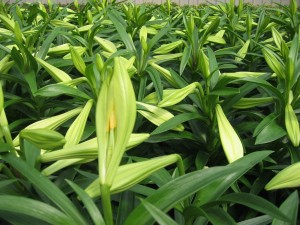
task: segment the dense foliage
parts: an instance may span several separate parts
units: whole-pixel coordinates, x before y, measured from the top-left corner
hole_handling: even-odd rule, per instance
[[[290,5],[258,6],[244,5],[242,0],[236,6],[233,1],[216,5],[180,7],[167,2],[161,5],[139,5],[92,0],[83,6],[76,2],[64,7],[48,2],[47,6],[35,3],[13,4],[0,3],[0,208],[0,224],[108,225],[115,224],[138,225],[149,224],[224,225],[299,224],[298,215],[299,198],[297,188],[300,184],[300,153],[299,145],[300,81],[299,32],[300,14],[295,0],[291,0]]]

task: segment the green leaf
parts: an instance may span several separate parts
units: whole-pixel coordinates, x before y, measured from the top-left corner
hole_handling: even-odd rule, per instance
[[[230,175],[226,177],[226,179],[221,178],[217,179],[213,182],[202,189],[197,193],[194,204],[198,206],[200,206],[211,201],[217,200],[218,198],[224,194],[227,190],[231,186],[244,174],[253,166],[261,160],[262,160],[262,156],[261,155],[256,153],[253,153],[249,155],[244,156],[243,158],[234,162],[227,166],[235,167],[239,172],[240,173],[235,173]],[[245,166],[246,166],[243,170],[239,168],[241,164],[241,161],[245,161]],[[267,157],[272,152],[268,151],[264,151],[265,157]],[[210,191],[213,190],[215,191]]]
[[[190,58],[192,50],[190,46],[188,46],[184,48],[183,54],[180,64],[180,75],[182,75],[183,71],[184,71],[187,64]]]
[[[177,223],[166,214],[156,207],[150,203],[149,203],[146,201],[142,200],[142,204],[155,220],[161,225],[178,225],[178,223]]]
[[[181,114],[174,117],[165,122],[155,129],[151,134],[152,135],[156,135],[167,131],[170,130],[184,122],[195,119],[203,119],[202,116],[197,113],[183,113],[185,114]]]
[[[121,193],[120,192],[120,197],[118,211],[116,222],[116,225],[123,225],[124,222],[128,216],[135,206],[135,193],[133,193],[133,191],[125,191]],[[140,185],[135,185],[134,187],[138,189],[142,186]],[[132,188],[130,189],[132,190]]]
[[[265,117],[257,126],[254,131],[253,136],[254,137],[256,137],[262,130],[273,122],[278,116],[277,116],[273,113],[271,113],[271,114]]]
[[[110,9],[107,13],[110,19],[113,23],[120,37],[123,41],[127,49],[131,52],[135,52],[136,50],[133,42],[131,36],[127,33],[125,27],[122,25],[126,23],[120,15],[118,11]]]
[[[278,125],[276,121],[277,116],[274,115],[276,114],[271,113],[271,114],[263,119],[257,126],[254,131],[253,136],[253,137],[257,137],[256,138],[255,144],[263,144],[271,142],[276,140],[286,135],[286,134],[285,130]]]
[[[193,206],[189,206],[185,208],[183,213],[186,221],[188,222],[192,221],[198,217],[201,216],[208,219],[212,224],[217,225],[235,225],[236,223],[231,216],[222,209],[218,207],[211,207],[206,209]]]
[[[28,84],[30,88],[31,93],[34,94],[32,93],[36,92],[37,88],[36,75],[34,71],[33,70],[29,72],[25,74],[24,73],[24,77]]]
[[[211,73],[210,79],[211,89],[215,89],[214,88],[218,82],[220,75],[220,73],[218,63],[215,54],[211,48],[209,47],[207,47],[208,56],[209,60],[209,69],[212,74]]]
[[[39,50],[37,54],[37,57],[42,59],[44,60],[47,55],[48,52],[50,47],[53,42],[53,41],[58,35],[62,35],[63,33],[67,34],[67,33],[62,31],[62,28],[58,27],[60,28],[54,28],[51,32],[47,37],[42,43],[43,43]]]
[[[272,219],[270,216],[266,215],[262,216],[257,217],[242,221],[236,224],[239,225],[266,225],[271,224],[269,223],[273,220]]]
[[[244,205],[257,211],[278,219],[285,221],[290,221],[290,219],[284,214],[274,205],[270,202],[259,196],[253,194],[247,193],[231,193],[220,198],[219,201],[224,202],[240,204]]]
[[[62,95],[66,95],[74,97],[76,97],[89,100],[90,98],[88,95],[78,89],[62,84],[52,84],[41,88],[34,93],[36,96],[49,97],[54,97]]]
[[[13,183],[17,181],[13,179],[8,179],[10,180],[6,180],[0,181],[0,189]]]
[[[289,217],[292,222],[293,223],[289,223],[275,219],[273,220],[272,225],[284,225],[297,224],[297,217],[299,205],[299,198],[298,193],[299,192],[295,191],[293,193],[289,195],[289,196],[281,205],[279,209],[283,213],[288,217]]]
[[[71,181],[67,180],[67,182],[78,195],[80,199],[81,199],[90,215],[94,223],[94,225],[105,225],[105,223],[101,214],[99,210],[93,201],[84,190],[79,187],[78,185]]]
[[[167,32],[171,30],[178,21],[180,19],[178,18],[175,20],[170,24],[168,24],[161,29],[149,42],[148,47],[150,50],[166,33],[167,35]]]
[[[14,151],[14,147],[9,144],[1,142],[0,143],[0,153],[9,152],[10,151]]]
[[[79,224],[77,225],[87,224],[68,197],[54,184],[49,180],[43,176],[36,170],[27,164],[19,158],[11,154],[6,154],[1,157],[24,176],[35,186],[43,193],[54,203],[70,217],[72,218],[72,225]],[[7,208],[7,206],[4,207]]]
[[[151,79],[153,83],[156,93],[157,98],[159,102],[162,100],[163,96],[163,88],[159,72],[153,68],[152,67],[148,67],[146,70],[150,76]]]
[[[165,185],[156,191],[156,193],[147,198],[146,197],[146,201],[152,204],[159,209],[165,212],[171,209],[177,204],[196,192],[207,186],[213,182],[217,179],[226,179],[230,175],[240,175],[240,176],[250,169],[250,168],[270,154],[270,151],[262,151],[260,152],[256,152],[248,155],[239,160],[234,163],[227,166],[204,169],[199,171],[195,171],[175,179]],[[151,216],[148,211],[144,209],[143,205],[139,205],[138,207],[134,209],[125,222],[124,225],[146,224],[152,221]]]
[[[51,224],[62,225],[66,225],[79,224],[81,223],[75,223],[75,221],[71,219],[73,218],[67,216],[63,213],[55,208],[42,202],[41,202],[23,197],[15,196],[4,195],[0,195],[0,211],[4,212],[8,212],[25,215],[42,220]]]

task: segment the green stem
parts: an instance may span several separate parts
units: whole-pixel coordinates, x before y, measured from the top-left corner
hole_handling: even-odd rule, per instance
[[[204,115],[209,115],[209,112],[205,99],[204,91],[202,86],[201,83],[198,83],[197,86],[198,91],[199,89],[199,93],[198,97],[199,97],[203,112],[206,114]]]
[[[101,185],[100,184],[101,191],[101,195],[103,210],[105,222],[106,225],[113,225],[113,218],[111,202],[110,193],[110,187],[105,184]]]
[[[4,110],[3,108],[0,118],[2,129],[3,134],[7,143],[8,144],[13,147],[11,151],[14,155],[17,155],[15,150],[14,147],[13,141],[12,138],[8,125],[8,123],[6,115]]]

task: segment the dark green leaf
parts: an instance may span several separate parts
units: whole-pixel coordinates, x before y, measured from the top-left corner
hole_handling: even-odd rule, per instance
[[[147,71],[150,76],[151,79],[153,83],[155,90],[158,101],[159,103],[162,99],[163,95],[163,88],[160,75],[159,72],[152,67],[148,67],[146,71]]]
[[[241,204],[265,214],[278,219],[285,221],[289,221],[291,220],[274,205],[270,202],[259,196],[248,193],[233,193],[221,197],[218,201],[224,202]]]
[[[182,57],[180,64],[180,75],[182,75],[183,71],[184,71],[187,64],[191,55],[191,48],[190,46],[186,46],[184,49]]]
[[[69,95],[69,96],[81,98],[86,99],[90,99],[90,97],[86,94],[78,89],[76,89],[72,87],[61,84],[52,84],[41,88],[35,92],[36,97],[37,96],[50,97],[55,97],[61,95]]]
[[[0,189],[13,183],[17,181],[13,179],[9,179],[11,180],[6,180],[0,181]]]
[[[60,225],[70,225],[75,224],[73,220],[55,208],[51,206],[41,202],[34,200],[21,197],[5,195],[0,195],[0,211],[13,212],[13,213],[22,214],[39,219],[40,219],[51,224]]]
[[[156,135],[167,131],[171,129],[184,122],[195,119],[203,119],[203,117],[197,113],[184,113],[175,116],[167,121],[163,123],[154,130],[151,134],[152,135]]]
[[[15,148],[10,145],[6,143],[0,142],[0,153],[4,153],[7,152],[15,150],[13,149]]]
[[[134,52],[136,51],[131,36],[127,33],[125,28],[123,24],[127,24],[126,23],[122,17],[120,15],[118,11],[112,9],[107,12],[110,19],[113,23],[120,37],[124,43],[126,47],[130,52]]]
[[[297,216],[299,205],[299,198],[298,193],[299,192],[295,191],[293,193],[289,195],[289,196],[281,205],[279,209],[284,214],[293,222],[291,223],[286,222],[276,219],[273,220],[272,225],[284,225],[297,224]]]
[[[152,204],[164,212],[169,210],[177,204],[196,192],[207,186],[213,182],[217,179],[226,178],[231,175],[235,175],[237,174],[241,176],[243,174],[253,166],[260,161],[270,154],[270,151],[262,151],[250,154],[236,161],[233,166],[229,165],[224,167],[216,167],[193,172],[190,173],[175,179],[157,190],[155,194],[145,199]],[[148,224],[151,220],[151,215],[140,205],[131,213],[123,225]],[[238,165],[239,169],[236,169]]]
[[[150,203],[149,203],[146,201],[142,201],[142,204],[155,220],[161,225],[179,225],[166,214],[156,207]]]
[[[31,182],[35,186],[49,198],[53,202],[74,220],[73,225],[78,224],[78,225],[87,224],[81,216],[80,214],[72,203],[62,191],[55,185],[49,180],[43,176],[36,170],[19,158],[11,154],[7,154],[2,157],[6,161],[13,167],[17,170]]]
[[[253,218],[243,221],[240,222],[236,225],[266,225],[271,224],[269,223],[273,220],[272,219],[270,216],[266,215],[262,216],[261,216]]]
[[[208,56],[209,60],[209,68],[211,73],[210,78],[211,89],[214,89],[218,81],[220,74],[220,73],[217,61],[215,54],[211,48],[209,47],[207,47]]]
[[[244,156],[241,160],[245,160],[247,163],[247,167],[242,170],[241,171],[240,164],[240,160],[238,160],[234,162],[229,165],[231,167],[235,167],[237,171],[238,169],[240,173],[234,173],[227,176],[226,179],[221,178],[214,181],[210,184],[205,187],[198,192],[196,197],[195,198],[195,205],[200,206],[207,203],[211,201],[215,201],[216,200],[226,192],[230,186],[231,186],[244,174],[253,166],[257,163],[259,162],[259,153],[255,158],[255,153],[250,154],[254,158],[249,157],[249,155]],[[265,151],[265,154],[270,154],[271,152],[269,151]],[[245,157],[249,159],[247,161]],[[215,190],[213,191],[210,190]]]
[[[76,184],[75,183],[68,180],[67,181],[67,182],[78,195],[80,199],[81,199],[90,215],[94,223],[94,225],[105,225],[105,223],[101,214],[97,207],[93,201],[86,192],[82,189]]]
[[[286,131],[274,122],[262,130],[258,136],[257,135],[255,143],[256,145],[260,144],[263,144],[271,142],[276,140],[286,135]]]
[[[195,219],[200,216],[207,218],[212,224],[217,225],[235,225],[236,223],[231,216],[222,209],[218,207],[213,207],[205,209],[196,207],[194,206],[189,206],[184,209],[184,216],[187,222],[191,222]]]
[[[130,213],[133,209],[135,205],[135,196],[134,192],[130,191],[125,191],[121,193],[120,194],[120,198],[118,212],[117,216],[116,225],[123,225],[124,222]],[[135,186],[136,189],[139,189],[139,187]]]

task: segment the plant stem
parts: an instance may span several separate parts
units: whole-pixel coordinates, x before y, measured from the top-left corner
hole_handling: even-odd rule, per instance
[[[8,123],[6,115],[4,109],[3,109],[0,117],[1,125],[3,134],[7,143],[8,144],[13,147],[11,151],[14,155],[17,155],[16,150],[15,151],[14,146],[10,131],[8,125]]]
[[[113,219],[112,210],[110,194],[110,187],[105,184],[101,185],[100,184],[101,191],[101,195],[103,210],[105,222],[106,225],[113,225]]]

